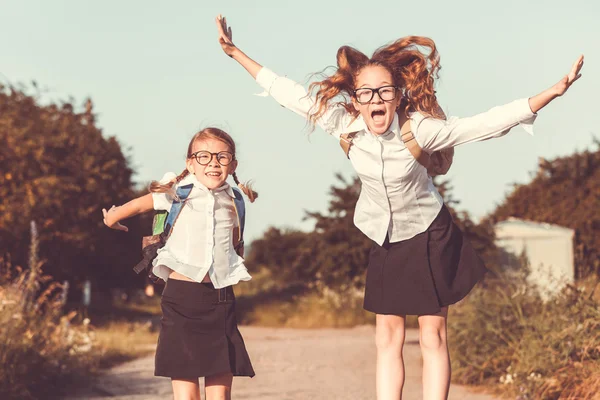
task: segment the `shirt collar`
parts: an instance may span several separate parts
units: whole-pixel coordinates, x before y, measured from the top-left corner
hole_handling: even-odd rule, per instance
[[[194,174],[189,174],[179,182],[178,186],[184,186],[189,184],[193,184],[197,188],[205,192],[211,192],[215,193],[225,191],[231,198],[235,198],[235,195],[231,186],[226,182],[219,187],[211,190],[201,183]]]
[[[344,134],[355,132],[363,131],[367,133],[371,133],[368,128],[361,115],[360,115],[355,119],[339,133]],[[378,135],[370,134],[375,137],[380,136],[383,138],[386,138],[393,133],[398,137],[400,136],[399,133],[400,131],[398,114],[395,112],[394,118],[391,124],[389,129],[383,135]]]

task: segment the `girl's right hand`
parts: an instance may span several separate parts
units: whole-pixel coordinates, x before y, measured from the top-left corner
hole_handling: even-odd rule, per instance
[[[107,210],[103,208],[102,210],[103,214],[103,221],[105,225],[112,229],[119,230],[127,232],[128,228],[117,221],[113,221],[110,215],[116,211],[116,206],[113,205],[107,212]]]
[[[232,41],[232,32],[231,27],[227,26],[226,18],[220,14],[216,17],[216,21],[219,37],[219,42],[223,50],[228,56],[232,57],[234,52],[237,48]]]

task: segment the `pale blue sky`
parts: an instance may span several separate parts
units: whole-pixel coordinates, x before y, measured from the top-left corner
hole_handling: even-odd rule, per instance
[[[271,1],[114,1],[0,1],[0,79],[5,82],[37,82],[49,90],[44,99],[65,99],[71,95],[81,104],[88,95],[94,100],[99,125],[106,135],[115,135],[129,152],[140,183],[160,178],[165,171],[182,171],[188,141],[198,128],[214,124],[230,132],[238,144],[239,175],[242,180],[253,178],[261,197],[249,208],[247,239],[256,238],[270,225],[309,229],[312,224],[302,221],[305,209],[325,211],[329,199],[327,194],[337,171],[349,176],[354,172],[336,142],[318,129],[308,138],[303,119],[280,107],[271,99],[252,96],[261,91],[244,70],[223,54],[216,40],[214,16],[222,12],[233,27],[234,42],[259,62],[298,81],[306,82],[310,74],[335,63],[336,48],[347,43],[369,54],[379,46],[405,35],[427,35],[438,43],[442,65],[438,91],[441,104],[449,115],[468,116],[517,98],[531,96],[549,86],[565,75],[579,54],[587,56],[582,78],[566,96],[542,110],[535,127],[536,137],[530,137],[518,127],[507,138],[457,147],[455,162],[449,174],[462,207],[478,218],[493,210],[515,182],[527,182],[536,169],[538,157],[554,157],[591,147],[593,132],[600,137],[596,95],[600,89],[600,5],[599,1],[513,0],[497,2],[469,0],[408,2],[394,1],[334,2],[307,0],[299,2]]]

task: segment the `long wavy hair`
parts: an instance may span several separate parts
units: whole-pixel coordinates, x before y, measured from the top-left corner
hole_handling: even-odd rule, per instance
[[[215,139],[224,142],[229,148],[233,155],[233,159],[236,160],[236,146],[234,141],[230,135],[221,129],[213,127],[208,127],[201,130],[194,135],[189,143],[186,155],[186,159],[190,159],[192,155],[193,146],[196,141],[210,139]],[[186,167],[176,178],[165,184],[156,181],[152,181],[149,188],[150,192],[171,193],[174,184],[178,183],[187,176],[190,174]],[[237,176],[236,172],[232,172],[232,176],[235,182],[238,186],[246,195],[252,203],[258,197],[258,193],[253,190],[251,185],[249,182],[241,183]]]
[[[340,96],[344,99],[335,103],[343,106],[351,115],[358,116],[359,112],[351,104],[357,76],[365,67],[377,65],[385,68],[391,73],[394,85],[400,89],[403,97],[399,107],[399,112],[409,112],[418,111],[430,116],[444,118],[443,114],[438,104],[434,88],[434,82],[441,67],[439,56],[434,41],[429,38],[417,36],[408,36],[397,40],[391,44],[378,48],[370,58],[358,50],[349,46],[343,46],[338,49],[337,56],[337,68],[332,75],[310,85],[310,92],[316,91],[316,101],[308,119],[313,126],[335,100]],[[428,50],[424,53],[421,49]]]

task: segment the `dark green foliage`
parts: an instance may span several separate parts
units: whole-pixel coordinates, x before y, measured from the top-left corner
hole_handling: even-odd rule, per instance
[[[315,229],[310,233],[274,228],[270,228],[261,239],[255,240],[247,258],[247,263],[252,271],[262,267],[274,272],[274,276],[282,282],[304,282],[307,286],[317,281],[329,287],[351,286],[358,287],[363,285],[370,250],[373,242],[356,228],[353,222],[355,206],[360,192],[360,180],[356,178],[349,182],[340,175],[336,175],[339,186],[333,185],[329,193],[331,198],[327,213],[307,212],[306,217],[315,221]],[[466,212],[456,212],[453,206],[459,203],[451,198],[449,182],[445,181],[438,186],[456,222],[476,248],[486,258],[492,259],[495,254],[493,228],[489,225],[475,225]]]
[[[24,265],[27,255],[28,229],[30,221],[37,221],[40,237],[40,257],[44,262],[44,271],[58,280],[68,279],[74,287],[84,279],[91,278],[98,289],[116,286],[130,286],[140,280],[130,272],[139,255],[131,250],[139,246],[139,227],[133,220],[129,234],[109,230],[102,224],[101,208],[122,203],[133,197],[131,167],[115,137],[106,138],[95,124],[91,100],[86,103],[83,112],[77,112],[71,103],[40,105],[37,99],[21,90],[0,86],[0,191],[0,255],[10,255],[13,265]]]

